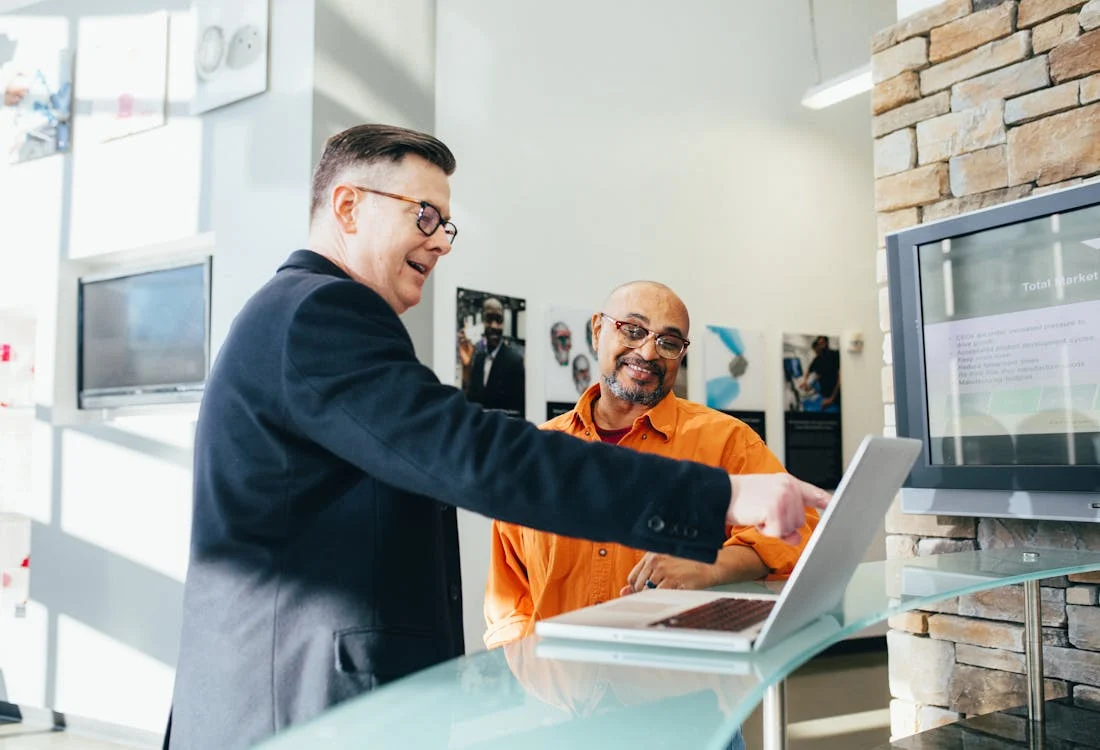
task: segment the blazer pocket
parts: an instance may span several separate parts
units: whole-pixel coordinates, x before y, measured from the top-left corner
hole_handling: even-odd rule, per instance
[[[399,678],[446,660],[449,656],[442,634],[414,631],[385,630],[374,628],[352,628],[334,632],[334,647],[335,671],[347,674],[371,674],[383,680]]]

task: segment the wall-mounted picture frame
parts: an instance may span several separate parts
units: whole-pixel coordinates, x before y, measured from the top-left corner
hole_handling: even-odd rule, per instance
[[[9,163],[18,163],[69,151],[71,146],[72,49],[56,47],[45,40],[0,28],[0,146],[3,150],[2,159]]]
[[[166,120],[169,18],[166,10],[144,15],[91,17],[81,21],[78,45],[79,74],[77,78],[78,100],[89,104],[91,115],[86,125],[94,131],[94,140],[105,142],[149,130],[164,125]]]
[[[191,104],[191,114],[199,114],[262,93],[267,90],[268,70],[269,0],[194,0],[191,10],[195,36],[194,59],[195,88]]]

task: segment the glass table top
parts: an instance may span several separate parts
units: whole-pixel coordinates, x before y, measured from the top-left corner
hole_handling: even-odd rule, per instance
[[[1100,570],[1100,552],[1069,550],[1011,548],[966,552],[861,564],[834,610],[770,649],[747,655],[689,649],[635,646],[531,637],[492,651],[469,655],[430,668],[339,706],[312,721],[290,729],[259,746],[267,750],[326,747],[338,750],[367,748],[508,748],[695,748],[721,750],[762,699],[765,691],[825,648],[895,614],[952,597],[1025,581]],[[751,583],[720,587],[714,590],[760,592],[764,584]]]

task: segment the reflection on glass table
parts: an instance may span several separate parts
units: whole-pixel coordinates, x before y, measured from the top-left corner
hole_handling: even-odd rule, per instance
[[[293,728],[260,746],[269,750],[324,747],[336,750],[366,747],[401,748],[602,748],[612,747],[722,750],[766,693],[799,666],[834,643],[892,615],[947,598],[1005,585],[1100,569],[1100,552],[1003,549],[861,564],[834,611],[771,648],[751,656],[707,651],[528,638],[508,648],[474,654],[433,667],[342,705],[311,722]],[[901,590],[919,583],[918,594]],[[754,588],[755,583],[722,588]]]

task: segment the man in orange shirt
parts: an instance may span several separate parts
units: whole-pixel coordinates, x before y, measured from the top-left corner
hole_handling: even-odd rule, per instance
[[[670,288],[654,282],[633,282],[616,288],[592,321],[601,379],[584,393],[573,410],[544,424],[544,429],[559,430],[589,441],[601,440],[641,451],[721,467],[731,474],[783,473],[782,465],[749,426],[718,411],[676,397],[671,391],[688,345],[689,317],[685,305]],[[499,521],[493,522],[491,556],[485,603],[487,647],[493,648],[531,634],[536,621],[649,587],[701,589],[725,583],[766,578],[784,578],[791,572],[819,517],[808,508],[797,546],[761,534],[753,527],[727,527],[727,542],[713,565],[604,543],[555,535]]]

